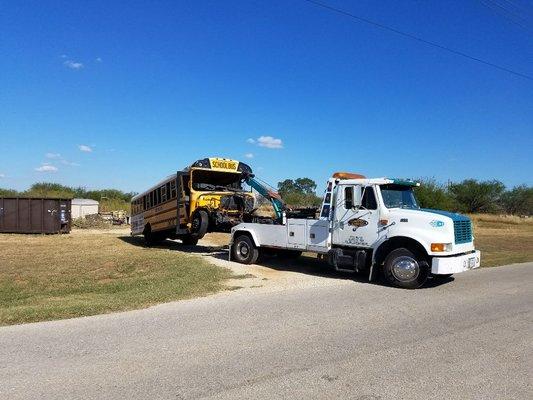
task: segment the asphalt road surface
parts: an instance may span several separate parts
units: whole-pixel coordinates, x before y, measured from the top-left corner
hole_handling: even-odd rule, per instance
[[[238,291],[204,298],[161,305],[144,310],[85,318],[0,328],[0,399],[240,399],[308,399],[531,399],[533,362],[533,263],[467,272],[447,284],[411,291],[352,281],[347,283],[265,292]]]

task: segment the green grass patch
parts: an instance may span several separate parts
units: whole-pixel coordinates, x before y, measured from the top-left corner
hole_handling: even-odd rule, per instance
[[[489,267],[533,261],[533,218],[522,218],[514,216],[502,216],[478,214],[471,216],[474,223],[474,229],[475,245],[482,253],[481,267]]]
[[[69,235],[0,235],[0,325],[4,325],[83,316],[142,308],[159,303],[200,296],[226,289],[223,282],[232,276],[229,270],[212,265],[198,256],[179,251],[179,246],[147,248],[142,245],[142,239],[122,237],[116,232],[85,232],[75,231]]]

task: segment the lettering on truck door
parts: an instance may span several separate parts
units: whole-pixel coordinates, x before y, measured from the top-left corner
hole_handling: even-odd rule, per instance
[[[335,211],[333,237],[333,243],[340,246],[369,247],[378,239],[378,233],[379,211],[377,205],[375,190],[373,186],[349,185],[340,185],[337,200]]]

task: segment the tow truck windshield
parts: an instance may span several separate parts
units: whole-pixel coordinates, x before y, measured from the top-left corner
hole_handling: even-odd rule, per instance
[[[384,185],[380,185],[381,192],[384,203],[387,208],[399,208],[418,209],[420,208],[418,204],[412,188],[411,186],[394,184],[388,184]]]

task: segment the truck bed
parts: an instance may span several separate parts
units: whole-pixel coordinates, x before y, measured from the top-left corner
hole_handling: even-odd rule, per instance
[[[254,240],[255,244],[259,247],[264,247],[290,249],[305,251],[310,251],[320,253],[327,253],[329,246],[328,240],[329,228],[329,222],[326,220],[288,218],[286,225],[275,225],[255,223],[242,223],[233,228],[237,231],[249,232]]]

